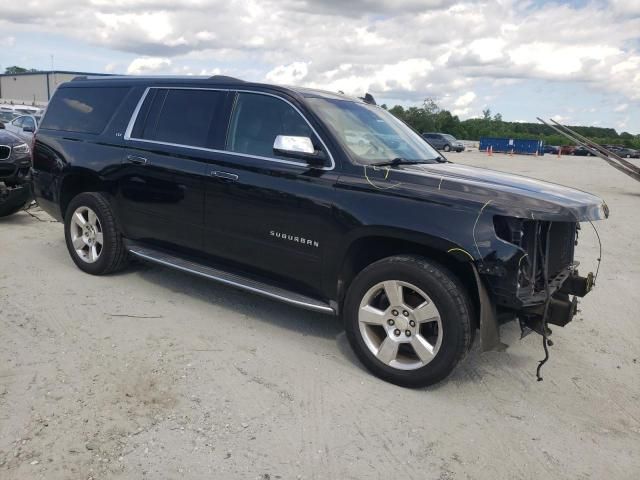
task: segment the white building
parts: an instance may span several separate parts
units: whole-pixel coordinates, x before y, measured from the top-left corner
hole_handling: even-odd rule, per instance
[[[0,74],[0,104],[15,104],[41,106],[45,106],[59,85],[73,79],[78,76],[94,76],[107,75],[94,73],[63,71],[40,71],[15,74]]]

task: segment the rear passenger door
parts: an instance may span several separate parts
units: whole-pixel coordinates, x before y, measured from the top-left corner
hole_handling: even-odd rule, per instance
[[[294,282],[293,289],[317,294],[322,282],[322,257],[326,254],[325,233],[332,228],[331,200],[337,175],[330,153],[298,109],[285,99],[264,93],[254,92],[238,92],[233,105],[224,149],[211,166],[207,183],[205,203],[205,235],[204,248],[208,253],[272,275],[281,280]],[[276,135],[309,136],[317,149],[325,152],[327,160],[325,165],[310,167],[306,162],[276,155],[272,149]]]
[[[210,150],[223,140],[225,125],[220,122],[228,92],[189,88],[159,88],[153,87],[147,90],[136,117],[125,134],[128,147],[123,160],[119,192],[120,209],[127,237],[167,246],[201,250],[202,238],[204,216],[204,176],[208,174],[207,163],[211,154]]]

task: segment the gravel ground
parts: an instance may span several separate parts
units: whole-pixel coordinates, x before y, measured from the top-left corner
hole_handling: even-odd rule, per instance
[[[476,479],[599,478],[637,479],[640,473],[640,288],[640,257],[635,242],[639,233],[640,185],[595,158],[495,156],[467,152],[449,155],[455,161],[515,172],[588,190],[605,197],[612,211],[610,220],[598,224],[605,249],[597,289],[581,303],[581,314],[565,329],[555,328],[551,359],[544,369],[544,382],[535,382],[535,368],[543,353],[540,336],[531,335],[520,341],[516,324],[504,325],[501,334],[510,347],[505,353],[478,353],[478,345],[447,381],[424,390],[406,390],[377,380],[366,372],[351,353],[338,319],[293,308],[161,267],[138,264],[120,274],[96,278],[79,272],[67,255],[62,226],[35,209],[35,218],[23,212],[0,222],[0,479],[208,478],[241,479],[353,479],[357,478]],[[584,269],[594,267],[597,250],[593,230],[584,228],[578,253]]]

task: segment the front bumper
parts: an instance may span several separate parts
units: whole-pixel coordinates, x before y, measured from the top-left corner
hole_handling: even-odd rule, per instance
[[[29,155],[16,158],[12,154],[8,159],[0,161],[0,181],[8,183],[17,183],[15,184],[26,183],[29,179],[29,175],[31,164],[31,159]]]

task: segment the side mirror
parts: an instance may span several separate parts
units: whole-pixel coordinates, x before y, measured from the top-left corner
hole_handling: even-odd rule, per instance
[[[34,133],[35,129],[31,126],[24,126],[23,128],[23,132]]]
[[[0,129],[5,129],[5,127],[4,123],[0,122]]]
[[[315,150],[312,140],[308,137],[296,136],[278,135],[274,141],[273,148],[274,153],[282,156],[304,160],[311,165],[322,165],[326,159],[324,152]]]

